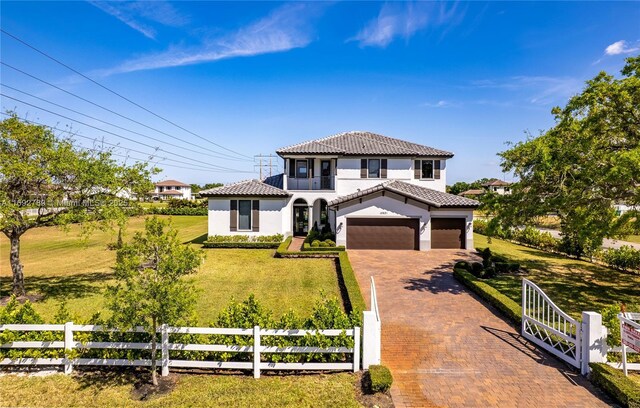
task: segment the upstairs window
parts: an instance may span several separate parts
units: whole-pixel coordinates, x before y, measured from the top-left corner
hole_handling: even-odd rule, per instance
[[[296,163],[296,178],[308,178],[308,164],[307,160],[297,160]]]
[[[368,162],[368,178],[380,178],[380,159],[369,159]]]
[[[433,160],[421,160],[421,179],[434,179],[434,164]]]

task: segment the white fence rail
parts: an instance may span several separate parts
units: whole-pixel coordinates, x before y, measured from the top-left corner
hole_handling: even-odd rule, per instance
[[[378,365],[381,361],[381,322],[377,300],[377,296],[374,279],[375,278],[371,277],[371,290],[370,295],[371,299],[370,304],[371,310],[363,312],[363,350],[362,363],[363,369],[368,369],[370,365]]]
[[[161,337],[158,347],[160,358],[156,363],[161,367],[163,376],[168,376],[170,367],[179,368],[253,369],[254,378],[259,378],[261,370],[346,370],[357,372],[360,368],[360,328],[347,329],[309,330],[294,329],[290,330],[262,329],[257,325],[253,329],[190,327],[171,327],[164,325],[157,330]],[[89,349],[151,350],[151,343],[119,342],[84,342],[74,341],[74,332],[118,332],[116,330],[97,325],[77,325],[70,322],[63,324],[14,324],[0,325],[0,331],[31,332],[35,331],[64,332],[64,341],[15,341],[0,345],[0,349],[63,349],[67,351]],[[135,359],[70,358],[67,352],[65,358],[5,358],[0,361],[0,366],[27,365],[64,365],[64,373],[71,373],[74,366],[151,366],[151,359]],[[297,337],[311,335],[334,337],[344,335],[353,338],[354,347],[336,347],[290,346],[282,347],[261,345],[261,339],[266,336],[274,336]],[[275,362],[261,362],[261,355],[271,353],[352,354],[352,362],[309,362],[297,363]],[[169,342],[171,334],[253,336],[253,345],[195,344],[173,343]],[[243,353],[253,353],[253,361],[217,361],[170,359],[170,351],[197,351]],[[127,332],[146,333],[142,326]]]

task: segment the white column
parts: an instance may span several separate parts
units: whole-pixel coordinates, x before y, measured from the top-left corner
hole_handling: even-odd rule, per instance
[[[308,232],[310,232],[313,227],[314,223],[314,219],[313,217],[314,213],[313,208],[313,202],[312,204],[308,206]]]
[[[64,343],[65,353],[64,374],[71,374],[73,370],[73,365],[69,353],[74,347],[73,334],[72,327],[74,322],[66,322],[64,325]]]
[[[162,368],[161,375],[164,376],[169,376],[169,334],[167,325],[163,324],[161,327],[161,364]]]
[[[370,365],[379,365],[381,361],[381,327],[380,322],[377,318],[374,311],[363,311],[363,332],[362,369],[368,369]]]
[[[354,327],[354,341],[353,364],[353,372],[357,372],[361,369],[359,369],[360,365],[360,327]]]
[[[594,312],[582,312],[582,362],[581,373],[586,376],[589,372],[589,363],[599,363],[606,362],[606,337],[603,336],[602,316],[598,313]]]

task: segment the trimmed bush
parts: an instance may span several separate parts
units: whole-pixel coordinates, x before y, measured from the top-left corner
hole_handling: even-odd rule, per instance
[[[478,262],[475,262],[471,264],[471,268],[470,273],[477,277],[480,277],[484,269],[484,265]]]
[[[509,272],[518,272],[520,269],[520,264],[518,263],[509,263],[508,266]]]
[[[313,242],[312,240],[311,247],[315,248],[320,247],[320,241],[318,240],[314,240]]]
[[[624,376],[623,372],[607,365],[602,363],[589,363],[591,369],[590,378],[591,382],[604,390],[619,403],[623,406],[630,408],[640,408],[640,389],[634,381]]]
[[[365,385],[366,391],[373,393],[386,392],[389,390],[393,382],[393,378],[391,373],[389,369],[385,366],[381,365],[371,365],[368,370],[365,374]]]
[[[492,256],[492,253],[489,247],[487,247],[483,249],[480,254],[483,260],[486,261],[490,260]]]
[[[496,275],[496,269],[492,266],[485,268],[481,276],[482,279],[490,279],[495,277]]]
[[[468,262],[464,261],[459,261],[454,265],[454,269],[458,269],[458,268],[466,270],[470,272],[471,270],[471,266]]]
[[[629,246],[623,246],[618,249],[607,249],[603,251],[601,257],[602,261],[612,268],[623,271],[631,271],[640,272],[640,250],[637,250]]]
[[[271,249],[278,248],[280,244],[279,242],[209,242],[205,241],[203,244],[203,248],[231,248],[258,249]]]
[[[231,243],[258,242],[275,243],[279,243],[283,241],[284,237],[282,234],[276,234],[272,235],[259,236],[239,235],[217,235],[209,236],[205,242],[220,243]]]
[[[178,208],[160,207],[152,207],[145,209],[145,214],[158,215],[162,215],[185,216],[204,216],[208,215],[208,209],[201,207],[182,207]]]
[[[487,234],[488,222],[484,220],[474,220],[473,223],[473,231],[480,234],[485,235]]]
[[[366,310],[366,305],[358,283],[346,252],[340,252],[338,256],[338,261],[337,265],[342,282],[348,298],[349,304],[344,306],[351,312],[360,315],[362,311]]]
[[[494,266],[495,268],[496,273],[507,273],[510,271],[509,266],[511,265],[505,262],[495,262]]]
[[[521,324],[522,320],[521,315],[521,306],[517,303],[491,286],[475,277],[470,273],[462,269],[454,269],[454,277],[475,293],[479,295],[480,297],[499,310],[509,319],[518,324]]]

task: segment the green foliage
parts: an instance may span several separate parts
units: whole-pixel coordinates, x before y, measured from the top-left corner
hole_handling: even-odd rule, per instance
[[[612,268],[623,271],[631,271],[640,272],[640,250],[635,249],[630,246],[623,246],[618,249],[607,249],[602,252],[601,257],[602,261]]]
[[[145,209],[145,213],[153,215],[162,215],[185,216],[204,216],[208,215],[208,209],[205,207],[180,207],[176,208],[164,207],[150,207]],[[176,200],[179,201],[188,201],[186,200]]]
[[[640,408],[640,389],[634,381],[626,377],[622,371],[609,366],[603,363],[589,363],[591,369],[590,380],[605,391],[624,407],[633,408]]]
[[[271,249],[280,247],[280,242],[212,242],[204,241],[203,244],[203,248],[233,248],[256,249]]]
[[[338,256],[338,267],[340,275],[339,281],[344,287],[346,291],[349,303],[348,305],[345,305],[346,309],[357,315],[359,317],[362,311],[366,310],[366,306],[355,274],[349,260],[348,254],[345,252],[340,252]]]
[[[459,261],[454,265],[454,269],[463,269],[469,272],[471,272],[471,265],[466,261]]]
[[[482,186],[492,181],[497,180],[494,178],[483,178],[470,183],[462,182],[457,182],[450,186],[446,186],[447,193],[457,195],[465,191],[472,189],[477,189],[481,190],[485,188]]]
[[[167,205],[167,208],[173,209],[182,208],[207,208],[208,204],[207,200],[191,200],[171,198],[166,201]]]
[[[617,78],[604,72],[589,80],[581,93],[571,98],[564,108],[555,107],[552,112],[556,120],[555,126],[540,135],[518,143],[500,154],[504,171],[514,174],[520,181],[513,186],[511,195],[495,197],[487,203],[485,209],[497,217],[496,223],[505,228],[531,224],[537,217],[552,213],[557,214],[563,235],[560,251],[578,256],[595,252],[606,237],[620,237],[640,229],[640,217],[637,210],[630,211],[621,216],[616,215],[613,204],[624,203],[633,207],[640,204],[640,142],[640,57],[628,58],[621,77]]]
[[[247,235],[217,235],[209,236],[205,242],[208,243],[278,243],[278,244],[282,242],[285,237],[281,234],[276,234],[272,235],[253,236]]]
[[[520,305],[496,289],[484,282],[483,282],[470,273],[463,269],[454,269],[454,277],[486,301],[501,311],[508,318],[518,324],[521,324],[521,309]]]
[[[368,370],[365,374],[365,386],[368,391],[372,393],[386,392],[390,389],[393,382],[393,378],[391,373],[389,369],[385,366],[381,365],[371,365]]]
[[[608,329],[607,340],[608,345],[612,347],[621,346],[620,321],[617,316],[621,311],[621,304],[613,304],[600,311],[602,316],[603,324]],[[640,305],[626,305],[626,312],[640,312]]]
[[[487,231],[488,225],[487,221],[477,219],[473,221],[473,231],[479,234],[486,235],[487,235]]]
[[[471,268],[470,273],[474,275],[473,276],[477,277],[481,277],[482,274],[484,270],[484,267],[482,263],[476,262],[474,262],[471,264]]]
[[[311,244],[316,240],[321,242],[328,240],[332,242],[335,247],[335,236],[328,228],[323,228],[322,232],[318,231],[317,228],[313,228],[306,237],[304,242]]]
[[[81,150],[74,147],[71,140],[58,138],[49,128],[31,124],[18,118],[14,112],[8,118],[0,122],[0,230],[13,242],[10,259],[14,280],[13,294],[25,295],[23,271],[20,260],[19,243],[23,234],[31,228],[48,225],[66,225],[77,222],[82,223],[86,235],[96,229],[112,229],[116,226],[121,230],[129,215],[130,208],[138,204],[118,197],[129,192],[140,195],[152,188],[150,177],[159,170],[148,167],[146,163],[139,163],[129,166],[120,164],[114,160],[110,150]],[[38,215],[28,216],[23,212],[27,209],[38,209]]]

